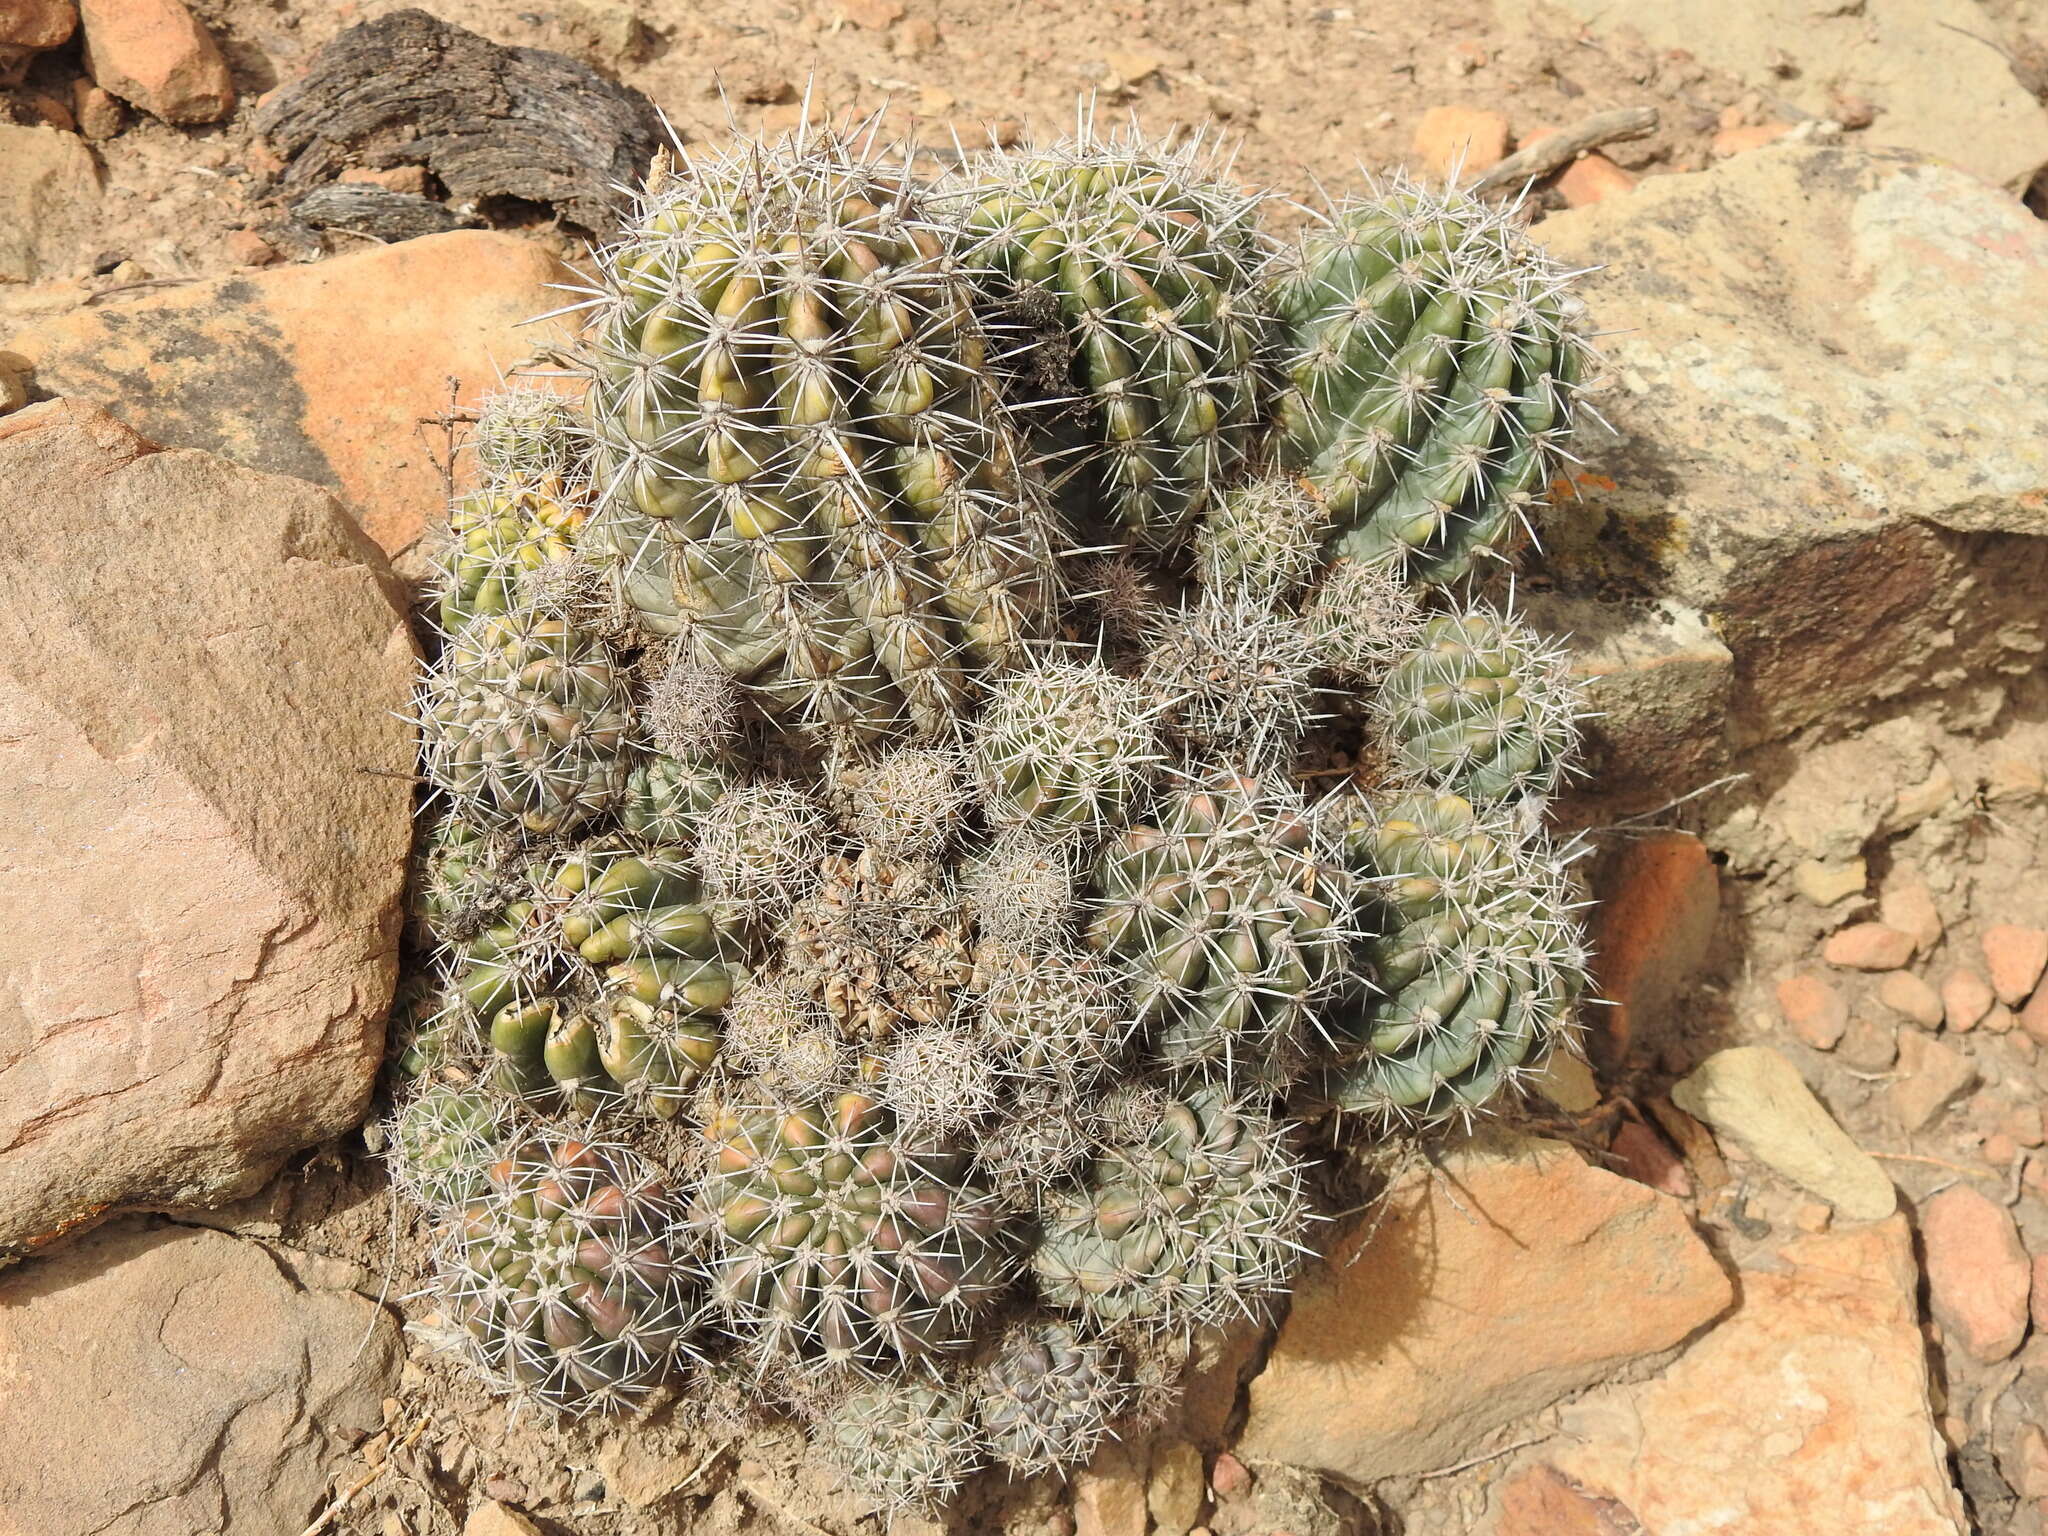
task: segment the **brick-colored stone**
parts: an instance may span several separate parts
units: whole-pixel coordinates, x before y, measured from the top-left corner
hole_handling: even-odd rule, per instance
[[[1999,923],[1986,929],[1981,941],[1992,988],[2000,1002],[2016,1008],[2033,993],[2048,965],[2048,930]]]
[[[404,718],[417,662],[387,564],[324,490],[191,451],[158,451],[100,409],[63,399],[0,417],[0,472],[13,522],[0,562],[0,774],[10,807],[1,820],[0,972],[12,977],[0,1031],[0,1254],[34,1248],[116,1209],[197,1207],[251,1194],[289,1154],[359,1124],[376,1074],[397,960],[402,888],[411,835],[412,730]],[[90,915],[91,944],[51,944],[49,922],[58,913]]]
[[[1582,155],[1559,174],[1555,185],[1569,207],[1583,207],[1632,191],[1638,183],[1635,176],[1606,156],[1595,151]]]
[[[1962,1033],[1973,1029],[1982,1022],[1997,1000],[1988,983],[1973,972],[1966,970],[1955,970],[1944,979],[1940,992],[1946,1026],[1953,1032]]]
[[[1249,1418],[1236,1450],[1246,1460],[1287,1462],[1358,1486],[1454,1461],[1493,1430],[1612,1373],[1622,1362],[1669,1348],[1729,1305],[1730,1285],[1674,1200],[1587,1164],[1562,1144],[1501,1135],[1445,1154],[1442,1167],[1401,1179],[1370,1216],[1331,1241],[1326,1259],[1304,1274],[1265,1371],[1251,1383]]]
[[[1877,995],[1880,1002],[1895,1013],[1924,1028],[1933,1029],[1941,1025],[1944,1018],[1944,1007],[1941,997],[1925,980],[1908,971],[1896,971],[1884,975],[1878,986]]]
[[[1712,153],[1718,158],[1727,158],[1766,146],[1790,132],[1791,125],[1779,122],[1725,127],[1715,134],[1711,144]]]
[[[209,32],[180,0],[80,0],[85,43],[84,59],[88,73],[99,86],[125,101],[173,124],[192,125],[220,121],[233,110],[237,96],[225,58]]]
[[[31,359],[40,386],[54,393],[101,399],[146,437],[169,446],[199,448],[337,490],[374,540],[391,554],[407,548],[442,510],[446,488],[436,456],[444,442],[429,422],[451,405],[450,378],[458,382],[453,404],[471,407],[549,333],[525,322],[559,305],[562,296],[549,285],[570,277],[539,245],[511,234],[460,230],[309,264],[291,264],[170,288],[37,319],[15,332],[7,345]]]
[[[1816,1049],[1831,1050],[1838,1043],[1847,1027],[1849,1016],[1847,1003],[1838,990],[1816,975],[1803,972],[1781,979],[1775,988],[1779,1007],[1792,1033],[1804,1043]]]
[[[1848,926],[1831,935],[1823,946],[1823,958],[1829,964],[1840,968],[1874,972],[1895,970],[1907,964],[1914,954],[1915,944],[1912,935],[1881,923],[1865,922]]]
[[[1418,123],[1413,140],[1414,157],[1432,176],[1443,177],[1456,173],[1463,179],[1483,175],[1505,157],[1509,131],[1508,118],[1494,110],[1442,104],[1427,110]]]
[[[1961,1181],[1935,1194],[1923,1207],[1920,1224],[1931,1309],[1949,1340],[1983,1363],[2005,1360],[2020,1346],[2028,1326],[2032,1268],[2010,1211],[1970,1183]]]
[[[1945,924],[1928,883],[1918,870],[1908,865],[1894,869],[1886,879],[1879,901],[1879,921],[1913,936],[1918,953],[1928,953],[1943,937]]]
[[[1942,1112],[1977,1084],[1979,1075],[1969,1057],[1955,1047],[1915,1030],[1905,1030],[1899,1034],[1896,1077],[1886,1092],[1890,1103],[1903,1128],[1916,1133],[1932,1124]]]
[[[1660,1024],[1707,954],[1719,914],[1719,874],[1703,841],[1687,833],[1665,832],[1630,841],[1597,875],[1600,901],[1593,918],[1596,989],[1612,1006],[1593,1011],[1591,1051],[1601,1064],[1619,1064],[1634,1041]]]

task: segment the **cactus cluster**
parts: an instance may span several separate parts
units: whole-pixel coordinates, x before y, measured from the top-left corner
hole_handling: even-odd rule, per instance
[[[1556,856],[1542,843],[1519,838],[1498,812],[1485,816],[1459,796],[1421,791],[1366,809],[1345,836],[1379,913],[1365,948],[1374,984],[1337,1020],[1342,1041],[1321,1086],[1333,1106],[1387,1124],[1469,1120],[1567,1039],[1574,1004],[1585,989],[1585,952]]]
[[[1562,653],[1474,586],[1541,502],[1588,363],[1562,282],[1502,215],[1460,192],[1371,191],[1284,247],[1206,149],[1094,137],[978,158],[934,188],[860,139],[809,124],[784,140],[662,158],[588,305],[581,396],[513,388],[487,402],[426,607],[432,658],[419,692],[425,788],[387,1146],[395,1184],[435,1229],[443,1318],[490,1382],[567,1412],[614,1408],[712,1376],[804,1420],[823,1458],[889,1508],[931,1507],[988,1463],[1022,1477],[1076,1467],[1169,1384],[1161,1367],[1204,1329],[1266,1314],[1315,1247],[1319,1161],[1485,1113],[1569,1041],[1586,963],[1562,856],[1536,828],[1576,749],[1578,709]]]

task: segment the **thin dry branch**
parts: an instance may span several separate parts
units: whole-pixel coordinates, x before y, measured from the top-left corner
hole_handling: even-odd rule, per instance
[[[1655,132],[1660,119],[1656,107],[1643,106],[1616,109],[1591,115],[1570,128],[1546,136],[1502,160],[1475,184],[1473,190],[1481,194],[1514,187],[1547,175],[1574,160],[1580,154],[1608,143],[1643,138]]]

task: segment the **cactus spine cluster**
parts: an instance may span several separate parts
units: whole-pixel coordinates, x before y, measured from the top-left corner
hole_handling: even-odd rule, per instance
[[[1248,777],[1183,790],[1168,801],[1157,825],[1135,827],[1110,843],[1097,867],[1088,937],[1091,945],[1124,963],[1140,1020],[1149,1028],[1148,1051],[1163,1067],[1232,1084],[1259,1082],[1282,1088],[1316,1044],[1320,1006],[1343,971],[1351,933],[1349,882],[1320,845],[1318,825],[1296,793]]]
[[[1114,1347],[1061,1322],[1021,1326],[1008,1335],[975,1384],[977,1407],[992,1456],[1017,1475],[1028,1476],[1086,1463],[1129,1405],[1132,1391]]]
[[[784,141],[663,157],[589,304],[581,398],[515,388],[487,403],[430,600],[434,656],[420,695],[426,791],[388,1145],[395,1184],[435,1229],[443,1313],[488,1381],[560,1410],[613,1409],[711,1373],[804,1420],[819,1453],[889,1509],[931,1508],[989,1462],[1022,1477],[1079,1465],[1166,1384],[1155,1365],[1203,1329],[1265,1314],[1313,1249],[1318,1161],[1486,1113],[1570,1038],[1585,961],[1562,855],[1535,829],[1576,748],[1577,703],[1559,650],[1470,588],[1534,508],[1563,449],[1586,360],[1561,283],[1498,212],[1406,184],[1348,203],[1285,251],[1200,146],[1171,152],[1132,137],[988,156],[935,188],[854,138],[808,126]]]
[[[1011,1260],[994,1200],[963,1178],[960,1160],[904,1138],[890,1110],[868,1095],[848,1091],[826,1104],[727,1105],[705,1127],[716,1150],[713,1174],[700,1194],[700,1211],[714,1234],[713,1290],[730,1326],[758,1349],[875,1374],[957,1353],[969,1345],[976,1316],[994,1303]]]
[[[1032,1260],[1042,1294],[1051,1305],[1074,1310],[1095,1323],[1183,1331],[1253,1315],[1284,1286],[1306,1256],[1307,1208],[1302,1165],[1283,1147],[1278,1125],[1210,1087],[1178,1099],[1161,1094],[1132,1093],[1113,1116],[1121,1135],[1103,1149],[1082,1185],[1047,1212],[1044,1237]]]
[[[1380,917],[1365,948],[1374,985],[1337,1018],[1342,1045],[1329,1067],[1321,1090],[1335,1107],[1382,1124],[1435,1124],[1469,1119],[1568,1041],[1573,1006],[1585,989],[1585,953],[1558,862],[1543,843],[1519,839],[1500,814],[1484,815],[1459,796],[1424,791],[1370,810],[1346,838]]]

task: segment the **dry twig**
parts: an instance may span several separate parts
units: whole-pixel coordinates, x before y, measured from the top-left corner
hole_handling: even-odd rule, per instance
[[[1579,154],[1612,142],[1643,138],[1655,132],[1660,118],[1656,107],[1643,106],[1617,109],[1591,115],[1569,129],[1546,136],[1502,160],[1473,186],[1474,192],[1484,194],[1540,179],[1574,160]]]

